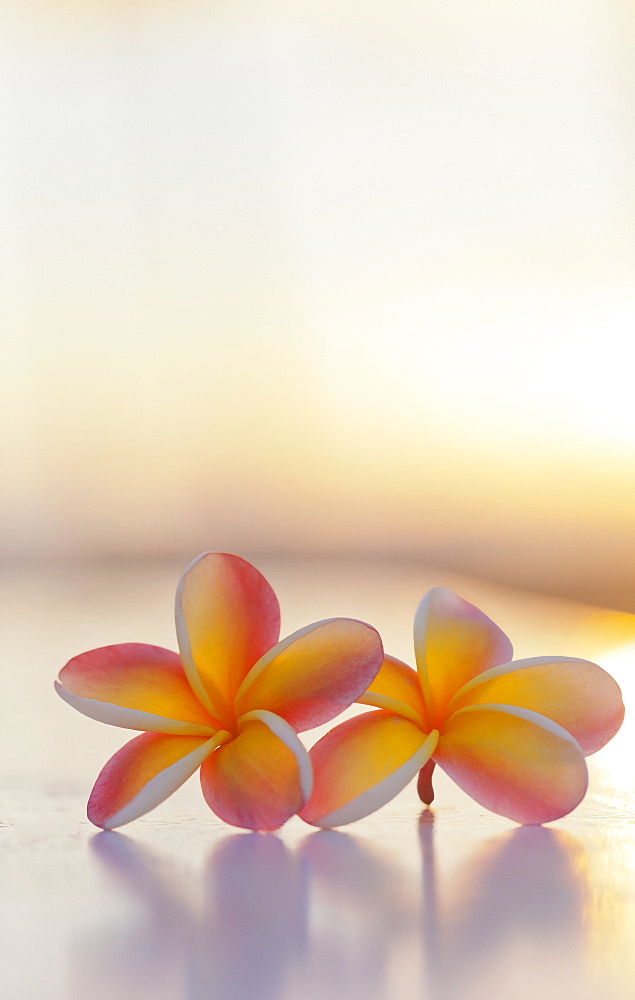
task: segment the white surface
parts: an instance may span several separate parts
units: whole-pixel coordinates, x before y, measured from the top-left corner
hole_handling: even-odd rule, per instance
[[[2,995],[13,1000],[104,1000],[119,996],[135,1000],[362,1000],[479,1000],[486,997],[504,1000],[629,1000],[635,992],[635,827],[632,726],[628,718],[635,629],[632,618],[397,565],[259,561],[281,598],[284,632],[332,614],[352,614],[378,626],[391,653],[411,661],[411,621],[418,598],[432,583],[446,583],[483,607],[515,640],[517,655],[567,654],[597,659],[620,679],[627,703],[627,723],[612,745],[592,760],[590,795],[572,815],[545,828],[521,828],[481,810],[440,774],[434,814],[421,811],[413,784],[380,812],[339,832],[315,832],[296,818],[275,835],[248,834],[226,827],[207,810],[195,777],[153,813],[117,833],[99,833],[85,820],[85,803],[99,768],[128,735],[76,714],[52,693],[55,673],[72,654],[112,641],[148,641],[175,647],[171,605],[180,567],[68,571],[51,576],[14,573],[4,579],[1,596],[4,634],[0,822]]]

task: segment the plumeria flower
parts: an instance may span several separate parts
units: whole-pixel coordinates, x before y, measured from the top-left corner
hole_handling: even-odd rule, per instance
[[[418,787],[421,800],[428,805],[433,801],[432,773],[436,763],[482,806],[523,824],[538,824],[561,817],[577,806],[586,792],[588,779],[585,757],[601,748],[619,730],[624,712],[619,686],[604,670],[589,661],[567,657],[542,657],[512,661],[511,641],[485,614],[446,588],[437,587],[424,597],[415,615],[414,634],[417,671],[389,655],[368,690],[358,701],[379,710],[357,716],[331,729],[310,751],[314,770],[314,792],[299,814],[309,823],[323,827],[338,826],[359,819],[388,802],[420,771]]]
[[[88,802],[88,817],[94,824],[107,830],[128,823],[158,805],[200,767],[203,794],[212,811],[230,824],[255,830],[276,829],[301,808],[312,792],[312,771],[309,758],[296,733],[329,721],[364,692],[381,666],[384,651],[377,630],[361,622],[341,617],[313,623],[279,642],[280,608],[271,586],[253,566],[235,555],[208,552],[197,558],[183,573],[176,594],[176,628],[180,654],[148,644],[120,644],[93,650],[73,658],[61,671],[56,688],[62,698],[85,715],[119,727],[144,731],[111,758],[99,775]]]

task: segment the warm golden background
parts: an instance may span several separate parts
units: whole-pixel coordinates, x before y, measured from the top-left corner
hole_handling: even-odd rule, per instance
[[[8,1],[0,9],[0,204],[2,367],[2,524],[7,564],[145,556],[189,559],[206,547],[258,554],[394,555],[550,593],[635,611],[634,190],[635,17],[625,0],[364,0]]]

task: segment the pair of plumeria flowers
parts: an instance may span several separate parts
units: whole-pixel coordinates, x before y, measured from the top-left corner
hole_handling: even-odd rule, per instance
[[[180,655],[156,646],[130,643],[104,647],[76,656],[62,669],[56,688],[62,698],[85,715],[118,727],[143,731],[110,759],[99,775],[88,802],[88,818],[106,830],[126,824],[156,807],[200,767],[203,795],[214,813],[229,824],[253,830],[274,830],[295,814],[316,827],[332,827],[354,822],[386,804],[419,772],[418,790],[423,803],[432,803],[432,771],[437,764],[482,806],[520,823],[539,824],[564,816],[583,800],[588,781],[585,757],[601,748],[619,730],[624,712],[619,685],[596,664],[577,658],[542,657],[512,661],[511,641],[485,614],[443,586],[432,589],[420,602],[413,625],[417,671],[384,652],[378,631],[363,622],[339,617],[314,623],[279,641],[280,607],[271,586],[253,566],[235,554],[205,553],[185,569],[176,593],[176,628]],[[374,708],[334,727],[308,753],[296,734],[329,721],[355,702]]]

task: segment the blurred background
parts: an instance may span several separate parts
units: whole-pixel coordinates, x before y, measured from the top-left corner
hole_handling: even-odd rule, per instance
[[[635,729],[629,721],[635,690],[635,607],[635,6],[624,0],[0,0],[0,613],[1,657],[0,852],[5,995],[17,1000],[126,996],[209,998],[212,981],[226,999],[385,997],[490,1000],[494,996],[625,1000],[635,994]],[[280,838],[232,837],[206,808],[195,779],[124,834],[93,836],[83,808],[96,774],[127,736],[70,710],[51,690],[55,670],[81,650],[128,640],[175,646],[171,608],[178,575],[196,554],[207,549],[232,550],[257,563],[281,598],[284,635],[321,618],[350,614],[375,624],[390,652],[412,663],[412,615],[423,592],[445,583],[485,610],[513,639],[517,657],[557,654],[598,660],[622,684],[628,723],[590,765],[590,795],[557,829],[510,830],[440,775],[435,822],[421,821],[414,783],[389,805],[343,833],[311,835],[293,818]]]
[[[229,549],[246,555],[396,558],[624,610],[635,610],[635,399],[634,395],[635,243],[635,16],[625,0],[363,0],[6,0],[0,9],[0,268],[2,532],[5,566],[49,566],[143,558],[187,562],[202,549]]]

